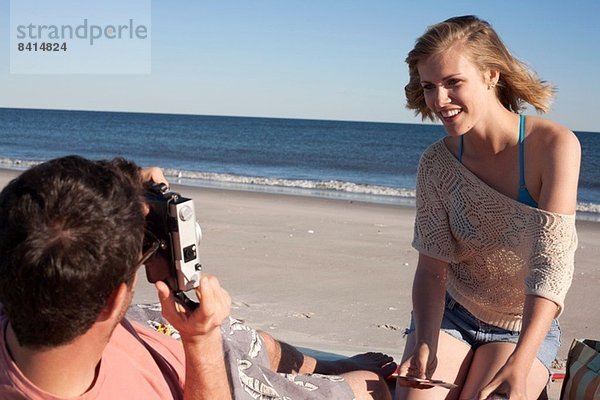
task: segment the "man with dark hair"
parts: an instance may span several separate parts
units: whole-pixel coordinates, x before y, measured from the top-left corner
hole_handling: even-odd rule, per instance
[[[76,157],[69,157],[48,162],[23,173],[20,178],[11,182],[0,195],[0,302],[4,304],[12,327],[21,345],[35,348],[64,345],[84,333],[91,327],[106,304],[106,300],[120,283],[124,283],[131,287],[144,233],[144,216],[141,204],[141,186],[132,181],[137,172],[132,165],[122,161],[92,163]]]
[[[204,275],[196,292],[201,300],[198,310],[191,311],[177,303],[165,283],[156,284],[164,315],[181,335],[181,343],[166,336],[129,322],[124,316],[131,302],[137,269],[153,254],[143,247],[146,207],[144,200],[143,181],[161,182],[165,180],[159,169],[141,170],[134,164],[121,159],[97,162],[71,156],[46,162],[30,169],[8,184],[0,194],[0,399],[45,399],[68,398],[102,399],[129,398],[152,399],[217,399],[244,398],[262,399],[373,398],[387,399],[390,395],[383,379],[396,368],[390,357],[380,354],[370,353],[335,362],[318,361],[262,332],[257,332],[228,317],[232,300],[215,277]],[[324,376],[333,372],[341,376]]]

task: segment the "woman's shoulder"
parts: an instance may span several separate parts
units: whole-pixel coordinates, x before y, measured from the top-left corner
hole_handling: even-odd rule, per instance
[[[526,123],[527,137],[531,144],[535,146],[536,150],[551,151],[556,150],[564,152],[578,151],[580,147],[579,141],[574,133],[568,128],[554,121],[536,116],[527,116]]]
[[[533,157],[534,163],[542,167],[542,171],[562,165],[568,168],[580,165],[581,150],[579,141],[574,133],[566,127],[556,122],[536,116],[527,117],[526,126],[527,135],[526,138],[526,148]]]
[[[574,212],[576,205],[577,185],[581,159],[581,149],[579,141],[573,132],[567,128],[555,122],[538,117],[530,117],[529,121],[530,125],[525,127],[528,134],[526,138],[526,154],[529,154],[528,158],[529,166],[535,170],[541,184],[538,204],[540,208],[549,211],[564,214],[570,214]]]

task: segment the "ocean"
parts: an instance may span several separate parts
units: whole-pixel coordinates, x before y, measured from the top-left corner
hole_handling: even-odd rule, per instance
[[[163,168],[170,181],[189,185],[349,199],[359,201],[409,205],[414,204],[416,171],[420,154],[432,143],[445,135],[443,127],[439,125],[238,117],[110,112],[45,110],[0,108],[0,167],[11,169],[24,169],[41,161],[69,154],[75,154],[94,159],[122,156],[145,166],[157,165]],[[582,146],[582,164],[578,197],[578,218],[600,221],[600,133],[576,132]]]

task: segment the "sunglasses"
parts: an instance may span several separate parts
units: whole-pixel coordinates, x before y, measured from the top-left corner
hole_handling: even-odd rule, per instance
[[[163,247],[163,242],[156,237],[151,231],[146,230],[143,241],[142,250],[142,255],[137,265],[137,269],[141,267],[152,258],[161,247]]]

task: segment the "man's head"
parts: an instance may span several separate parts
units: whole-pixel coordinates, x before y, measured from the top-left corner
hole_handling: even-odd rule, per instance
[[[90,161],[74,155],[49,161],[32,168],[8,184],[0,194],[0,302],[4,305],[12,327],[21,345],[31,347],[52,347],[68,343],[85,332],[94,324],[114,290],[122,283],[132,284],[141,251],[144,230],[143,189],[138,166],[121,159],[110,161]]]

